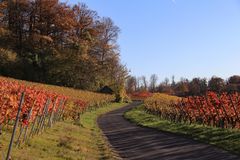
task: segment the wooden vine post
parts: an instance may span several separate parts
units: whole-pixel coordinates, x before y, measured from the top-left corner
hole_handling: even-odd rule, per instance
[[[15,122],[14,126],[13,131],[10,142],[8,149],[7,156],[6,155],[6,160],[9,160],[12,147],[14,139],[16,132],[16,131],[18,124],[20,116],[22,106],[24,102],[24,98],[25,94],[24,91],[21,95],[20,103],[18,108],[18,112],[17,113]]]

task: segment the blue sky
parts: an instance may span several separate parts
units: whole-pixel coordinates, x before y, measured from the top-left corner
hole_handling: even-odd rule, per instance
[[[148,77],[153,73],[157,74],[160,80],[175,75],[177,80],[181,77],[189,78],[196,77],[204,77],[209,78],[213,75],[219,76],[225,79],[230,76],[236,74],[240,74],[240,1],[236,0],[84,0],[78,1],[74,0],[70,0],[69,3],[84,2],[92,9],[97,11],[100,16],[111,17],[116,25],[120,27],[121,31],[119,38],[119,43],[121,51],[121,58],[123,63],[127,65],[133,75],[139,76],[144,75]]]

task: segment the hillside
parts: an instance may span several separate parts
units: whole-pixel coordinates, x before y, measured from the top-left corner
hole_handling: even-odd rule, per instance
[[[73,89],[69,88],[30,82],[3,77],[0,77],[0,94],[1,116],[0,121],[1,131],[0,152],[2,157],[6,157],[9,150],[9,144],[12,138],[13,142],[11,147],[10,158],[19,160],[24,159],[80,159],[98,159],[102,156],[106,157],[112,157],[113,155],[99,129],[96,123],[96,120],[98,116],[106,112],[122,106],[124,105],[120,103],[112,103],[115,98],[113,95],[109,95]],[[20,109],[19,116],[17,111]],[[16,132],[14,132],[14,128],[16,128]]]

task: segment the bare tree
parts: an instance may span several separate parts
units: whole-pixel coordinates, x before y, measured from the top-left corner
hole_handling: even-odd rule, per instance
[[[126,84],[126,89],[127,93],[131,93],[136,91],[137,82],[136,77],[131,76],[127,79]]]
[[[164,83],[166,86],[169,85],[169,78],[165,78],[164,81]]]
[[[175,80],[175,76],[173,74],[172,79],[171,85],[173,88],[176,84]]]
[[[143,87],[144,90],[147,90],[148,86],[148,82],[147,81],[146,76],[142,76],[141,79],[142,79]]]
[[[156,74],[152,74],[150,78],[150,84],[149,89],[151,92],[155,92],[156,90],[157,83],[158,77]]]

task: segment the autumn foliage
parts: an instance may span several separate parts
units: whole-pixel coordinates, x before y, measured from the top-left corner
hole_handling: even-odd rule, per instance
[[[133,100],[143,100],[147,98],[152,96],[153,94],[151,92],[145,91],[140,91],[138,92],[134,92],[129,94],[130,98]]]
[[[163,112],[168,112],[168,110],[172,109],[168,106],[176,101],[179,100],[179,98],[175,96],[171,96],[166,94],[160,93],[154,93],[153,96],[148,98],[144,100],[144,102],[146,109],[152,112],[160,113],[160,111]]]
[[[166,101],[167,97],[162,99],[158,97],[152,97],[146,100],[145,101],[145,105],[147,110],[153,113],[157,114],[163,118],[170,120],[174,122],[193,123],[197,123],[216,127],[229,128],[240,128],[240,118],[239,120],[240,112],[240,97],[239,93],[229,94],[226,93],[218,94],[214,92],[207,92],[206,96],[193,96],[181,99],[177,98],[173,101]]]
[[[91,9],[85,3],[70,4],[57,0],[26,0],[14,1],[0,0],[0,74],[6,76],[32,81],[87,90],[96,91],[100,89],[104,86],[110,86],[115,92],[120,87],[125,76],[128,71],[125,66],[121,64],[119,46],[117,42],[120,29],[116,26],[111,18],[107,17],[100,17],[97,12]]]
[[[82,93],[82,99],[80,99],[81,95],[71,97],[63,92],[59,90],[54,91],[48,90],[40,86],[35,85],[27,85],[23,83],[17,81],[11,80],[4,78],[0,78],[0,107],[1,105],[0,112],[1,113],[0,120],[0,125],[4,124],[10,120],[15,120],[16,114],[19,104],[21,96],[23,92],[25,93],[23,106],[21,112],[21,117],[24,117],[24,115],[28,115],[31,110],[31,116],[29,120],[31,123],[37,116],[41,116],[45,109],[45,112],[52,113],[60,114],[60,110],[63,117],[65,118],[74,118],[74,113],[76,114],[84,112],[87,108],[92,107],[98,107],[111,101],[115,98],[110,95],[99,94],[90,92]],[[46,103],[48,103],[47,109],[46,107]]]
[[[44,105],[46,102],[48,98],[51,102],[49,105],[48,110],[50,112],[54,111],[55,112],[60,106],[61,101],[63,105],[65,102],[66,104],[67,97],[57,94],[38,89],[35,87],[26,87],[23,85],[12,82],[5,81],[1,81],[0,84],[0,106],[1,106],[0,110],[1,114],[0,121],[1,124],[8,120],[14,120],[18,107],[20,101],[21,93],[25,93],[24,101],[22,109],[22,115],[24,114],[28,114],[28,113],[32,108],[32,113],[31,120],[35,119],[37,113],[42,114],[44,107]],[[56,106],[58,107],[53,107]]]

